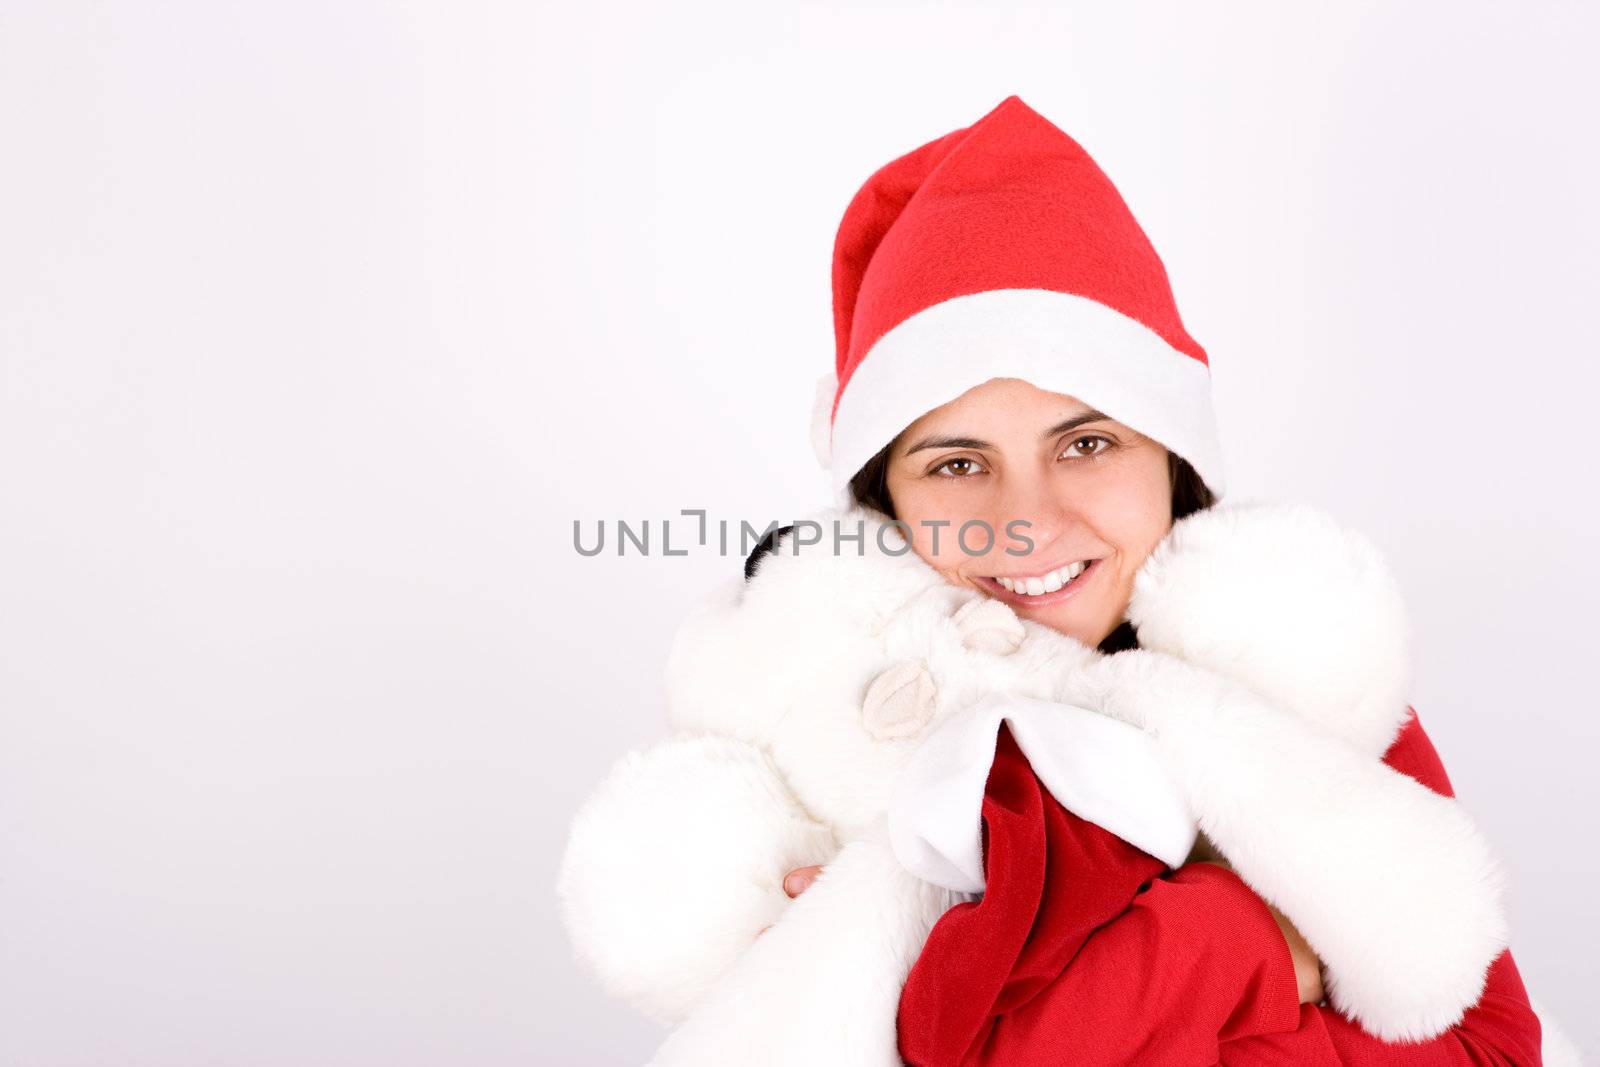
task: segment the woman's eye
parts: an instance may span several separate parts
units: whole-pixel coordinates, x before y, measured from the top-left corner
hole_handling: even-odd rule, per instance
[[[1108,438],[1101,435],[1086,435],[1073,441],[1068,447],[1065,453],[1077,456],[1090,457],[1098,455],[1112,447],[1114,443]],[[1087,449],[1082,447],[1086,442],[1097,442],[1105,447],[1092,447]]]
[[[929,473],[937,476],[958,478],[972,475],[981,471],[981,467],[973,458],[959,457],[943,462],[932,469]]]

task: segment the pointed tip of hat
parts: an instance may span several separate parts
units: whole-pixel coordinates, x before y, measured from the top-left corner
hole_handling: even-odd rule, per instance
[[[1017,94],[1013,93],[1004,98],[973,125],[980,125],[1010,111],[1019,109],[1028,113],[1037,113]]]
[[[1068,141],[1073,140],[1060,127],[1030,105],[1018,94],[1013,93],[1003,99],[981,118],[966,128],[965,133],[969,136],[980,131],[1009,128],[1029,128],[1038,130],[1046,135],[1064,139]]]

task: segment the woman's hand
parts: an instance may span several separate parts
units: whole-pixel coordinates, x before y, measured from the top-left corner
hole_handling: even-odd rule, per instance
[[[785,875],[782,884],[785,893],[791,898],[795,898],[813,882],[822,869],[821,865],[813,865],[792,870]],[[771,928],[770,924],[757,933],[757,938]]]
[[[1290,950],[1298,986],[1300,1004],[1320,1004],[1324,998],[1321,961],[1286,915],[1270,904],[1264,901],[1283,934]],[[1195,862],[1202,862],[1232,870],[1231,864],[1219,855],[1202,837],[1195,850]]]
[[[822,869],[819,864],[795,869],[789,872],[785,877],[782,884],[785,892],[790,898],[794,898],[810,886]]]
[[[1268,909],[1282,930],[1291,952],[1299,990],[1299,1003],[1304,1004],[1320,1005],[1325,995],[1322,979],[1322,963],[1315,953],[1286,915],[1268,903]]]

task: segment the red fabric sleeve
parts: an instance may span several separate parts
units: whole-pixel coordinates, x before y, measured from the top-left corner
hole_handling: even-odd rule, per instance
[[[1281,1067],[1288,1064],[1341,1065],[1352,1067],[1441,1067],[1448,1065],[1502,1065],[1506,1067],[1540,1066],[1542,1031],[1509,949],[1496,958],[1487,973],[1484,993],[1456,1026],[1428,1042],[1400,1044],[1381,1042],[1329,1007],[1302,1005],[1297,1027],[1288,1034],[1251,1036],[1224,1046],[1221,1062],[1229,1067]],[[1445,796],[1455,796],[1445,768],[1412,707],[1405,725],[1385,756],[1385,763]]]
[[[1330,1009],[1299,1005],[1291,955],[1266,905],[1231,870],[1191,863],[1176,871],[1060,807],[1040,784],[1007,732],[1002,731],[983,803],[988,891],[981,900],[953,908],[936,924],[903,989],[898,1024],[901,1056],[914,1067],[1056,1064],[1227,1065],[1538,1064],[1539,1027],[1508,953],[1495,962],[1485,995],[1456,1028],[1427,1043],[1394,1046],[1374,1039]],[[1413,714],[1385,760],[1432,788],[1450,794],[1442,766]]]
[[[1258,1035],[1224,1044],[1219,1062],[1227,1067],[1288,1067],[1292,1065],[1341,1065],[1345,1067],[1445,1067],[1449,1065],[1536,1067],[1541,1064],[1541,1029],[1509,951],[1499,956],[1489,969],[1484,994],[1457,1025],[1435,1039],[1419,1043],[1395,1044],[1380,1041],[1329,1007],[1303,1005],[1295,1029],[1287,1033]]]

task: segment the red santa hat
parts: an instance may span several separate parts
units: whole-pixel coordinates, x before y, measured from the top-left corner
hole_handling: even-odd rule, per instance
[[[925,144],[876,170],[850,202],[837,233],[833,263],[836,370],[819,384],[813,438],[839,503],[848,503],[848,483],[864,464],[917,418],[991,378],[1020,378],[1048,391],[1068,394],[1164,445],[1188,461],[1219,498],[1224,476],[1211,401],[1208,356],[1181,323],[1163,264],[1111,181],[1075,141],[1013,94],[972,125]]]

